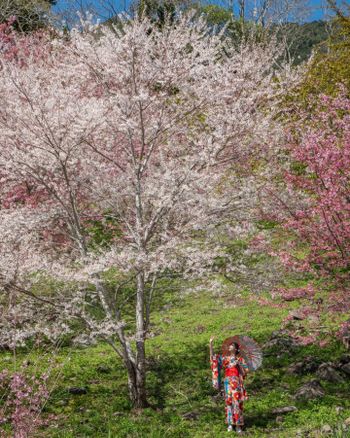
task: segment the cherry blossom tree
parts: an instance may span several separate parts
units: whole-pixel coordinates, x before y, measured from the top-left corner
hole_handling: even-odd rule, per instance
[[[349,176],[350,142],[350,117],[349,113],[350,105],[349,99],[341,94],[336,98],[322,96],[319,100],[319,111],[310,121],[303,118],[294,138],[290,143],[290,151],[292,160],[290,169],[286,174],[286,182],[295,193],[300,195],[298,207],[287,221],[285,225],[288,229],[296,233],[301,242],[308,243],[305,257],[297,259],[286,255],[286,262],[302,270],[311,271],[323,277],[331,278],[346,279],[350,261],[349,254],[350,220],[349,211]]]
[[[290,149],[294,164],[286,176],[287,183],[295,190],[301,193],[308,194],[293,218],[287,221],[286,226],[289,230],[296,232],[300,239],[308,243],[308,252],[302,263],[303,269],[311,270],[324,277],[335,276],[339,279],[346,277],[350,264],[350,229],[349,184],[350,144],[349,115],[350,103],[348,98],[340,94],[337,98],[321,97],[319,101],[320,112],[313,116],[313,120],[308,122],[309,127],[305,129],[305,121],[302,120],[297,141],[291,142]],[[297,261],[288,260],[294,264],[298,265]],[[306,131],[301,133],[302,128]]]
[[[337,97],[318,96],[310,100],[310,110],[299,111],[297,119],[289,127],[285,145],[280,146],[275,161],[276,174],[264,185],[261,200],[261,217],[283,227],[277,227],[279,235],[279,247],[269,245],[267,241],[265,250],[273,256],[277,256],[283,267],[299,276],[323,280],[327,286],[327,309],[331,311],[348,311],[350,304],[348,289],[349,253],[349,177],[347,169],[349,165],[349,99],[341,88]],[[317,290],[310,285],[306,288],[279,289],[282,298],[289,300],[304,297],[312,298]],[[285,239],[281,239],[281,231]]]
[[[1,341],[11,346],[40,333],[51,340],[76,330],[77,324],[84,340],[105,339],[122,359],[127,370],[130,398],[134,407],[147,406],[145,379],[146,365],[145,346],[154,296],[165,288],[163,279],[178,271],[183,277],[204,278],[220,251],[212,237],[213,230],[235,211],[238,219],[249,194],[253,192],[251,181],[241,170],[279,131],[272,121],[278,99],[292,78],[291,70],[280,62],[282,49],[272,38],[271,43],[230,45],[221,34],[210,33],[204,21],[185,16],[160,28],[145,19],[125,20],[122,27],[89,27],[55,39],[42,37],[28,47],[22,63],[1,54],[0,162],[1,180],[0,241],[2,304]]]

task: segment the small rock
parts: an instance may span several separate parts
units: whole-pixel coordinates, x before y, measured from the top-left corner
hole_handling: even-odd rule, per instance
[[[99,365],[98,365],[96,369],[97,371],[97,372],[105,374],[109,374],[111,372],[111,368],[103,364]]]
[[[287,373],[290,374],[296,374],[298,375],[303,374],[304,370],[304,366],[303,362],[298,362],[291,364],[287,369]]]
[[[344,354],[340,357],[339,364],[340,362],[340,366],[350,363],[350,354]]]
[[[320,320],[318,316],[313,314],[312,314],[307,317],[308,321],[310,321],[311,324],[318,324]]]
[[[296,311],[292,311],[288,314],[293,318],[291,319],[298,320],[304,320],[305,318],[305,316],[301,313],[299,311],[295,310]]]
[[[282,414],[296,411],[298,410],[297,407],[293,406],[285,406],[287,407],[282,407],[274,409],[272,412],[274,414]]]
[[[287,370],[288,374],[293,374],[302,375],[315,372],[318,368],[320,364],[319,360],[309,356],[306,356],[302,361],[292,364]]]
[[[301,386],[297,392],[296,391],[295,397],[296,399],[300,399],[309,400],[324,396],[324,391],[318,380],[313,380]]]
[[[330,425],[326,424],[321,428],[321,432],[325,434],[328,434],[332,433],[332,429]]]
[[[87,388],[85,387],[71,387],[67,389],[70,394],[76,395],[80,395],[87,394]]]
[[[350,363],[345,363],[347,364],[344,364],[341,368],[342,371],[348,375],[350,375]]]
[[[344,409],[344,408],[340,406],[336,406],[335,410],[337,414],[341,413]]]
[[[287,353],[291,353],[295,348],[296,344],[293,338],[284,330],[274,331],[271,336],[271,337],[263,346],[264,351],[272,349],[277,350],[279,354]]]
[[[282,423],[284,420],[285,419],[281,416],[277,416],[275,420],[277,423]]]
[[[347,426],[350,426],[350,417],[346,418],[348,419],[345,419],[343,424]]]
[[[195,420],[197,419],[199,414],[196,412],[189,412],[184,414],[181,416],[185,419],[190,420]]]
[[[330,382],[339,383],[344,381],[343,377],[341,375],[337,370],[334,364],[330,362],[328,362],[320,365],[317,371],[316,375],[321,379],[326,380]]]

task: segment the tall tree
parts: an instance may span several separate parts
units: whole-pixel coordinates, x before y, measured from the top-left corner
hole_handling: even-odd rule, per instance
[[[0,246],[2,301],[9,305],[1,322],[1,341],[10,343],[14,339],[24,341],[38,332],[50,338],[74,331],[74,320],[89,339],[105,339],[122,359],[127,371],[130,399],[135,407],[146,407],[146,361],[145,348],[154,296],[162,290],[163,278],[173,273],[200,278],[208,272],[218,251],[209,237],[227,209],[235,207],[239,211],[241,203],[253,191],[249,180],[244,187],[241,170],[246,162],[254,157],[258,146],[271,141],[273,114],[277,98],[290,82],[290,68],[275,69],[281,48],[275,45],[242,43],[239,47],[232,47],[221,35],[209,34],[206,22],[183,16],[173,25],[167,21],[162,28],[146,19],[125,22],[122,29],[105,27],[80,33],[74,29],[67,40],[52,40],[41,37],[35,42],[18,41],[14,56],[1,52],[0,164],[1,174]],[[54,292],[43,293],[43,282],[54,282]],[[96,222],[103,231],[103,239],[96,238]],[[236,165],[239,170],[234,178],[226,171]]]

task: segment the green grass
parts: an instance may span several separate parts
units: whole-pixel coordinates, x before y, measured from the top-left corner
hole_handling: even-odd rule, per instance
[[[211,377],[208,359],[208,340],[210,335],[216,335],[215,346],[217,350],[223,339],[235,333],[244,333],[263,343],[268,339],[273,331],[278,329],[288,310],[259,305],[244,293],[239,296],[230,295],[229,290],[223,297],[214,297],[210,294],[188,295],[182,300],[176,300],[171,308],[166,311],[159,310],[154,316],[152,330],[158,334],[147,342],[149,366],[147,378],[149,398],[152,406],[141,413],[132,412],[127,396],[126,376],[119,359],[109,347],[103,344],[83,349],[65,347],[58,352],[55,359],[61,372],[57,379],[51,398],[45,409],[45,415],[50,413],[58,416],[39,436],[68,438],[89,437],[119,437],[184,438],[223,437],[227,435],[224,419],[224,403],[211,386]],[[318,431],[324,423],[334,427],[334,436],[344,437],[348,435],[340,427],[342,421],[350,416],[350,382],[337,385],[323,383],[327,395],[317,401],[301,403],[291,398],[298,387],[313,376],[293,376],[286,373],[288,365],[307,355],[312,355],[326,361],[335,360],[344,352],[337,342],[322,349],[315,346],[299,348],[295,353],[277,358],[276,354],[267,355],[263,367],[247,379],[247,388],[251,398],[245,404],[246,435],[252,437],[297,437],[297,431]],[[274,408],[294,404],[299,410],[283,416],[283,424],[276,423],[276,416],[271,413]],[[40,368],[45,369],[48,357],[42,357],[38,351],[32,351],[27,357]],[[85,386],[88,390],[87,395],[70,395],[67,390],[70,386]],[[10,353],[1,353],[0,358],[1,368],[14,366]],[[108,367],[111,372],[101,373],[97,369],[100,364]],[[187,413],[195,413],[195,418],[191,420],[182,417]],[[335,406],[341,406],[345,409],[338,415]],[[21,354],[16,359],[21,361]]]

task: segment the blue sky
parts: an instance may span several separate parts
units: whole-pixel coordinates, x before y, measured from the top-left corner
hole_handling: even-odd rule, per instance
[[[311,11],[309,20],[311,21],[316,20],[323,19],[325,14],[324,13],[324,9],[326,2],[326,0],[311,0],[310,2],[310,6],[312,9]]]
[[[84,4],[84,6],[89,4],[99,9],[99,5],[103,4],[107,5],[113,4],[113,9],[120,11],[124,10],[129,5],[131,0],[57,0],[57,5],[53,8],[57,11],[65,9],[67,6],[72,7],[73,4],[76,10],[78,9],[78,5]],[[308,15],[306,21],[320,20],[326,17],[325,10],[325,5],[327,4],[327,0],[308,0],[307,3],[309,8]],[[224,4],[223,0],[213,0],[212,2],[207,0],[209,3]],[[346,1],[350,4],[350,0]],[[106,15],[106,12],[105,13],[102,15]],[[106,10],[104,7],[104,12]]]

